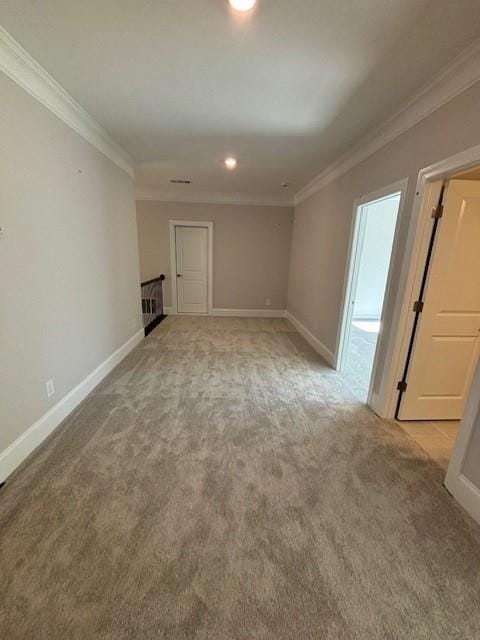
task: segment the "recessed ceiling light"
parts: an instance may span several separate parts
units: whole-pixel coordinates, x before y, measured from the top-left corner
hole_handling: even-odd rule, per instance
[[[230,170],[231,170],[235,169],[237,165],[237,161],[236,159],[232,157],[228,157],[225,161],[225,166]]]
[[[256,0],[229,0],[230,5],[236,10],[241,12],[245,12],[249,11],[255,6],[256,2]]]

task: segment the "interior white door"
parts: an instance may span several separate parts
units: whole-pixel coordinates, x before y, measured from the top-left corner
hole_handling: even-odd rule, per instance
[[[204,227],[195,227],[177,226],[175,229],[177,274],[175,274],[177,282],[177,307],[178,313],[196,313],[203,314],[208,312],[208,229]]]
[[[467,398],[480,353],[480,181],[451,180],[447,186],[443,216],[440,220],[424,300],[424,306],[414,344],[407,377],[407,388],[402,397],[398,416],[401,420],[450,419],[461,419],[464,413]]]

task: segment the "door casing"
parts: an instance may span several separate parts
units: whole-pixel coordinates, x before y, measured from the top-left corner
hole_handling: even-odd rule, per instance
[[[169,220],[170,263],[171,272],[172,304],[172,308],[170,312],[173,316],[178,314],[176,267],[177,269],[176,256],[176,244],[175,231],[176,227],[202,227],[207,228],[208,234],[208,273],[207,286],[208,292],[207,296],[208,302],[208,308],[207,315],[212,315],[213,303],[213,222],[209,221],[196,221],[174,220]]]
[[[387,300],[387,296],[392,273],[392,267],[394,263],[397,250],[398,233],[401,223],[408,182],[407,178],[360,197],[354,201],[347,263],[342,298],[341,320],[337,336],[334,368],[339,371],[345,366],[346,346],[351,318],[351,303],[352,289],[355,285],[358,268],[358,256],[359,242],[362,231],[362,209],[364,205],[370,204],[394,195],[400,193],[400,199],[397,217],[395,233],[392,248],[390,264],[385,291],[384,307],[382,314],[381,322],[383,321]],[[372,383],[369,390],[367,404],[373,407],[375,397],[372,388]],[[374,380],[376,369],[379,339],[371,376],[371,382]]]
[[[478,426],[480,419],[480,364],[479,364],[471,387],[469,400],[467,404],[464,416],[460,425],[459,432],[449,465],[445,482],[445,486],[454,497],[470,514],[480,525],[480,488],[475,486],[462,472],[464,462],[471,444],[474,431]]]

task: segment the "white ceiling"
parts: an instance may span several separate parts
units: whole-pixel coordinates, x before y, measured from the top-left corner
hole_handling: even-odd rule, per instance
[[[83,106],[88,110],[133,157],[137,164],[137,186],[177,193],[218,192],[270,199],[291,196],[370,129],[392,112],[480,34],[480,0],[259,0],[254,15],[240,17],[231,11],[226,0],[4,0],[0,4],[0,24]],[[236,172],[227,172],[221,163],[227,154],[235,155],[240,163]],[[190,186],[176,186],[169,183],[176,178],[193,180]],[[287,190],[281,187],[283,180],[292,184]]]

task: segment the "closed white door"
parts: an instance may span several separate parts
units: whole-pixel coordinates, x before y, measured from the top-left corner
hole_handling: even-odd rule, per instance
[[[480,182],[463,180],[451,180],[447,187],[443,215],[440,220],[428,278],[423,308],[407,375],[407,388],[402,397],[398,418],[405,420],[461,419],[464,413],[466,402],[480,353]]]
[[[193,227],[177,226],[175,228],[177,273],[173,274],[177,281],[177,305],[178,313],[208,313],[208,229],[203,227]]]

